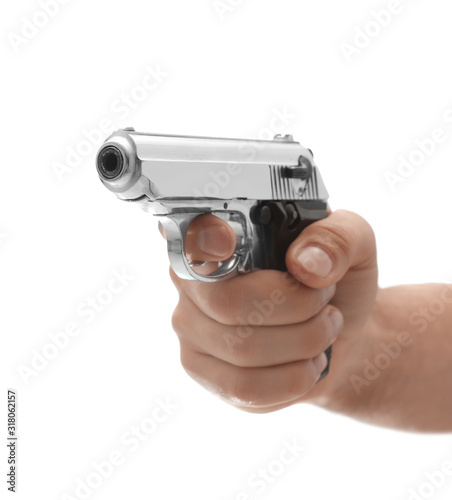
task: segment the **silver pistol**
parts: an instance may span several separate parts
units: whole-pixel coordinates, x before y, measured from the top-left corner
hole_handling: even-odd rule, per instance
[[[98,174],[103,184],[121,200],[132,202],[159,217],[166,234],[170,264],[177,275],[181,278],[206,282],[214,282],[259,269],[272,269],[286,271],[285,260],[286,250],[305,227],[315,221],[326,217],[328,213],[328,194],[310,150],[303,147],[289,135],[277,136],[272,140],[252,140],[139,133],[130,127],[113,133],[100,148],[96,161]],[[185,251],[185,238],[191,222],[202,214],[214,214],[229,223],[236,235],[236,247],[232,256],[214,267],[208,265],[209,273],[203,272],[203,263],[189,261]],[[320,378],[329,372],[327,367]],[[330,348],[326,352],[329,360]]]

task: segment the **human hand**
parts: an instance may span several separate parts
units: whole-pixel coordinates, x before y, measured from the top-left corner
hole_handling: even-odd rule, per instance
[[[272,270],[263,270],[238,276],[222,282],[209,283],[181,280],[171,269],[171,277],[179,292],[180,299],[173,316],[173,327],[180,340],[182,365],[191,377],[207,389],[233,405],[250,412],[269,412],[303,401],[324,401],[341,392],[341,385],[366,341],[366,326],[371,319],[377,288],[377,266],[374,234],[368,223],[356,214],[340,210],[307,227],[291,245],[286,254],[286,265],[290,274]],[[191,259],[199,261],[223,261],[234,252],[235,236],[228,224],[213,215],[197,217],[190,227],[186,242],[187,253]],[[316,384],[326,365],[325,349],[334,343],[329,375]]]

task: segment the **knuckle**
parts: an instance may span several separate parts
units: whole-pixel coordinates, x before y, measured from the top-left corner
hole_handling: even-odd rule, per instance
[[[372,227],[368,221],[358,214],[345,210],[338,210],[337,213],[344,218],[347,218],[349,222],[352,222],[353,226],[359,230],[355,232],[361,235],[365,234],[365,240],[371,242],[375,242],[375,235],[374,231]],[[342,228],[344,235],[349,237],[350,244],[356,243],[356,237],[349,231],[344,227],[338,224],[335,224],[335,230],[339,235]]]
[[[186,346],[185,344],[181,343],[180,346],[180,361],[183,368],[186,372],[189,375],[193,378],[195,378],[197,365],[198,365],[191,349]]]
[[[325,232],[324,235],[325,243],[330,252],[335,255],[347,255],[350,253],[350,249],[354,248],[356,243],[356,239],[353,233],[346,228],[338,224],[332,224],[327,228],[323,228]]]
[[[171,321],[173,330],[179,335],[181,335],[186,331],[187,321],[187,316],[185,313],[184,309],[179,302],[174,311],[172,315]]]
[[[311,243],[319,246],[330,252],[332,256],[336,256],[341,257],[345,255],[348,256],[355,247],[358,242],[357,238],[364,233],[373,233],[371,226],[359,215],[343,210],[339,210],[334,213],[338,217],[324,219],[318,222],[313,226],[307,228],[305,232],[310,235]]]
[[[336,308],[332,306],[326,306],[322,312],[321,317],[321,321],[320,325],[318,329],[318,347],[316,351],[313,355],[313,357],[319,355],[332,343],[331,336],[332,325],[329,318],[330,316]]]

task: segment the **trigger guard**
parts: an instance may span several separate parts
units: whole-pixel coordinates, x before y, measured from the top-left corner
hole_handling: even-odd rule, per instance
[[[235,253],[229,258],[222,262],[218,269],[207,275],[200,274],[194,271],[192,266],[186,257],[185,248],[185,240],[190,223],[201,214],[192,214],[183,213],[167,215],[160,218],[165,232],[167,243],[168,254],[171,266],[174,271],[180,278],[188,280],[194,280],[204,282],[216,282],[228,279],[238,274],[238,269],[240,261],[240,255]]]

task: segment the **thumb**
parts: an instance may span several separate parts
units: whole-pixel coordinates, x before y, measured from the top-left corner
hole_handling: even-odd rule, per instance
[[[337,283],[336,294],[332,303],[340,309],[351,327],[361,326],[372,310],[378,287],[377,279],[378,275],[376,255],[376,246],[374,233],[370,225],[361,217],[354,213],[342,210],[331,213],[327,218],[315,222],[308,226],[292,244],[286,254],[286,265],[290,273],[299,281],[312,288],[324,288]]]
[[[343,210],[338,210],[327,217],[309,225],[291,245],[286,254],[286,264],[289,272],[305,285],[315,288],[323,288],[334,284],[341,280],[351,268],[362,269],[376,267],[376,249],[374,233],[370,225],[361,217],[354,213]]]

